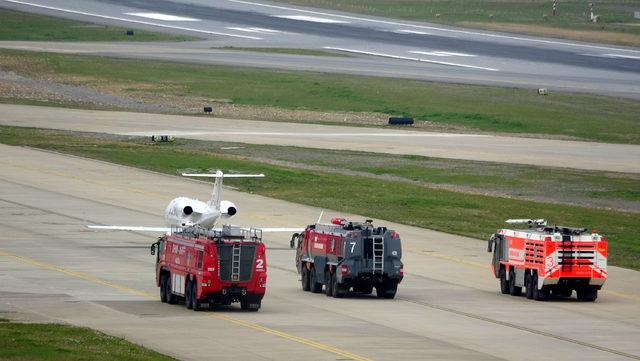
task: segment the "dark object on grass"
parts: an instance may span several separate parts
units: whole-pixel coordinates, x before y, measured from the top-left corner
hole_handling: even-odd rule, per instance
[[[126,33],[127,36],[132,36],[134,35],[134,31],[132,30],[127,30]]]
[[[390,125],[412,125],[415,123],[414,122],[413,118],[405,117],[390,117],[388,123]]]
[[[172,142],[174,141],[174,137],[169,135],[152,135],[151,138],[152,142]]]
[[[212,107],[209,106],[205,106],[204,109],[204,113],[212,113],[213,110]]]

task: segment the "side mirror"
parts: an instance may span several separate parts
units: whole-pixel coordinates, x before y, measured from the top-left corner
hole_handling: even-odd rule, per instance
[[[151,255],[155,255],[156,253],[156,251],[157,243],[153,243],[150,248],[150,251]]]
[[[495,236],[491,236],[488,241],[487,250],[487,252],[492,252],[493,250],[493,246],[495,242]]]
[[[295,246],[295,242],[298,238],[298,234],[296,233],[295,232],[292,236],[291,240],[290,241],[290,248],[292,248],[292,250]]]

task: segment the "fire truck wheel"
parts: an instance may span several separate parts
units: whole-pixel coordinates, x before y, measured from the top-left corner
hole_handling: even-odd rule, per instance
[[[593,288],[583,288],[585,289],[581,289],[577,290],[577,299],[580,301],[593,302],[597,299],[598,291],[597,289]]]
[[[185,305],[187,308],[188,309],[192,309],[192,282],[188,281],[186,285],[185,296]]]
[[[509,292],[509,286],[508,282],[506,278],[506,272],[504,268],[501,268],[499,272],[500,283],[501,293],[504,294],[508,294]]]
[[[194,280],[191,284],[190,292],[191,294],[191,307],[189,307],[195,311],[199,311],[201,307],[200,303],[197,298],[197,285]]]
[[[171,290],[171,278],[170,274],[167,275],[166,290],[166,295],[167,303],[170,304],[176,304],[178,300],[176,295],[173,294]]]
[[[388,281],[382,285],[383,292],[382,297],[386,299],[391,299],[395,298],[396,293],[398,284],[396,282]]]
[[[161,276],[160,281],[160,298],[162,303],[166,303],[167,301],[167,296],[166,292],[167,284],[167,278],[166,274],[163,273]]]
[[[546,289],[538,289],[537,284],[538,286],[538,278],[537,274],[534,274],[532,278],[533,290],[533,295],[534,299],[540,301],[545,301],[548,297],[550,292]]]
[[[311,271],[310,284],[311,292],[314,293],[321,293],[322,291],[322,283],[318,283],[317,281],[316,270],[314,266]]]
[[[303,264],[302,269],[302,273],[301,282],[303,291],[310,291],[310,283],[309,270]]]
[[[533,277],[528,275],[525,276],[526,297],[528,299],[533,299],[534,297],[534,290]]]
[[[325,279],[327,282],[325,286],[325,293],[328,297],[332,295],[332,286],[333,280],[332,276],[330,272],[326,272],[325,275]]]
[[[331,292],[333,297],[336,298],[341,298],[344,296],[345,292],[344,287],[342,286],[337,282],[335,273],[334,272],[331,282]]]
[[[251,296],[247,296],[240,301],[241,305],[241,309],[247,311],[252,312],[256,312],[260,309],[261,305],[261,300],[254,301],[249,297]]]
[[[521,295],[522,291],[522,287],[519,287],[515,285],[515,273],[512,269],[509,274],[509,291],[510,295],[514,296],[518,296]]]

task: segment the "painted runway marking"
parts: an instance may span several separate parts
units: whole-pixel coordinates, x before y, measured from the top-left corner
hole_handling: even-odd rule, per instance
[[[640,60],[640,56],[634,56],[618,54],[603,54],[599,56],[610,58],[612,58],[629,59]]]
[[[471,65],[448,62],[438,61],[426,59],[410,57],[400,56],[391,54],[387,54],[374,52],[370,52],[358,50],[341,48],[333,47],[324,47],[324,49],[341,51],[359,54],[369,55],[396,59],[405,60],[415,61],[434,64],[451,66],[465,68],[484,70],[491,71],[499,71],[498,69]]]
[[[399,22],[365,18],[362,17],[334,14],[323,12],[300,9],[288,7],[265,4],[241,0],[228,0],[226,1],[242,4],[292,11],[303,13],[334,17],[358,21],[378,23],[397,26],[418,28],[419,29],[426,29],[446,32],[489,37],[541,43],[568,46],[619,51],[624,51],[640,53],[638,50],[616,48],[586,44],[572,43],[568,42],[521,37],[490,33],[473,31],[442,28],[431,26],[412,24],[407,24]]]
[[[200,21],[199,19],[184,17],[165,14],[159,13],[125,13],[125,15],[127,15],[148,18],[157,20],[170,21]]]
[[[297,137],[301,136],[318,137],[360,137],[364,136],[375,137],[385,137],[389,138],[400,137],[450,137],[454,138],[463,137],[485,137],[485,135],[473,134],[457,134],[417,132],[413,133],[368,133],[364,132],[360,133],[343,133],[291,132],[267,132],[245,131],[213,131],[191,132],[163,130],[161,131],[153,131],[131,132],[117,133],[121,135],[136,136],[150,136],[156,134],[163,134],[175,136],[202,136],[206,135],[227,136],[276,136]]]
[[[323,23],[328,23],[332,24],[339,23],[348,23],[347,21],[337,20],[332,19],[315,17],[300,15],[274,15],[273,17],[283,18],[295,20],[312,22]]]
[[[401,29],[393,31],[396,33],[403,34],[409,34],[426,35],[431,35],[431,33],[429,33],[421,31],[413,30],[412,30]]]
[[[276,30],[260,28],[256,28],[252,27],[252,28],[232,27],[226,27],[226,29],[245,32],[257,33],[270,34],[281,33],[280,31]]]
[[[409,51],[409,53],[424,55],[436,56],[443,57],[455,56],[462,57],[476,57],[476,55],[471,54],[461,53],[442,51],[434,51],[430,52],[420,51]]]
[[[183,27],[165,24],[143,21],[124,18],[98,14],[61,8],[15,0],[0,0],[1,1],[17,4],[30,6],[73,14],[95,17],[99,18],[119,21],[153,26],[193,32],[211,35],[216,35],[233,37],[256,40],[262,40],[262,38],[250,36],[217,32],[199,29]]]
[[[224,320],[243,327],[269,334],[327,352],[353,360],[360,361],[371,361],[371,359],[325,344],[291,334],[234,317],[217,313],[205,313],[206,316]],[[158,301],[159,297],[154,294],[109,281],[87,274],[67,269],[31,258],[11,253],[0,248],[0,257],[4,257],[11,258],[17,261],[44,269],[57,272],[122,291],[131,294],[145,298]]]

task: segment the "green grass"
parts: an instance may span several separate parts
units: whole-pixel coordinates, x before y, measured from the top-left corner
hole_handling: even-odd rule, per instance
[[[587,21],[588,0],[559,0],[557,17],[551,16],[552,0],[278,0],[291,4],[318,7],[379,16],[453,24],[516,24],[530,26],[554,28],[558,30],[555,35],[571,37],[569,33],[562,33],[563,30],[587,31],[597,42],[599,34],[606,32],[617,33],[619,39],[612,38],[612,42],[625,42],[620,36],[629,35],[637,37],[640,33],[640,21],[633,18],[633,11],[640,11],[640,0],[612,0],[595,2],[595,14],[600,15],[600,22],[596,24]],[[638,38],[630,43],[638,44]]]
[[[135,30],[133,36],[127,36],[125,28],[93,24],[36,14],[22,12],[0,8],[0,40],[45,41],[175,41],[194,40],[192,37],[172,35],[139,30]]]
[[[384,219],[395,222],[478,238],[485,239],[508,218],[545,218],[554,223],[573,226],[594,227],[610,239],[610,263],[619,266],[640,269],[640,215],[636,214],[564,205],[551,205],[546,203],[461,193],[425,187],[421,185],[344,175],[328,172],[311,171],[271,165],[227,155],[195,150],[189,151],[179,149],[179,144],[152,144],[143,139],[115,140],[93,135],[73,135],[65,132],[9,127],[0,127],[0,142],[13,145],[27,145],[176,175],[181,170],[206,170],[214,167],[233,172],[254,172],[267,174],[266,179],[230,179],[228,183],[243,191],[303,204]]]
[[[97,361],[104,360],[175,360],[163,355],[140,346],[135,345],[120,338],[109,336],[89,329],[56,324],[39,324],[13,323],[0,320],[0,360],[58,360],[62,361],[85,360]]]
[[[229,50],[237,51],[260,52],[267,53],[284,54],[299,55],[318,56],[341,57],[350,57],[342,53],[333,52],[322,50],[313,49],[293,48],[286,48],[264,47],[240,47],[226,46],[221,48],[214,48],[212,49]]]
[[[87,86],[106,84],[123,87],[132,93],[163,94],[188,97],[205,97],[211,99],[230,99],[234,104],[331,111],[378,112],[393,115],[407,115],[421,121],[460,126],[473,130],[514,134],[558,135],[605,142],[640,144],[640,105],[638,101],[580,94],[554,93],[548,96],[538,96],[534,90],[434,83],[408,80],[303,72],[284,71],[151,61],[126,60],[100,57],[0,50],[0,67],[31,76],[52,78]]]

